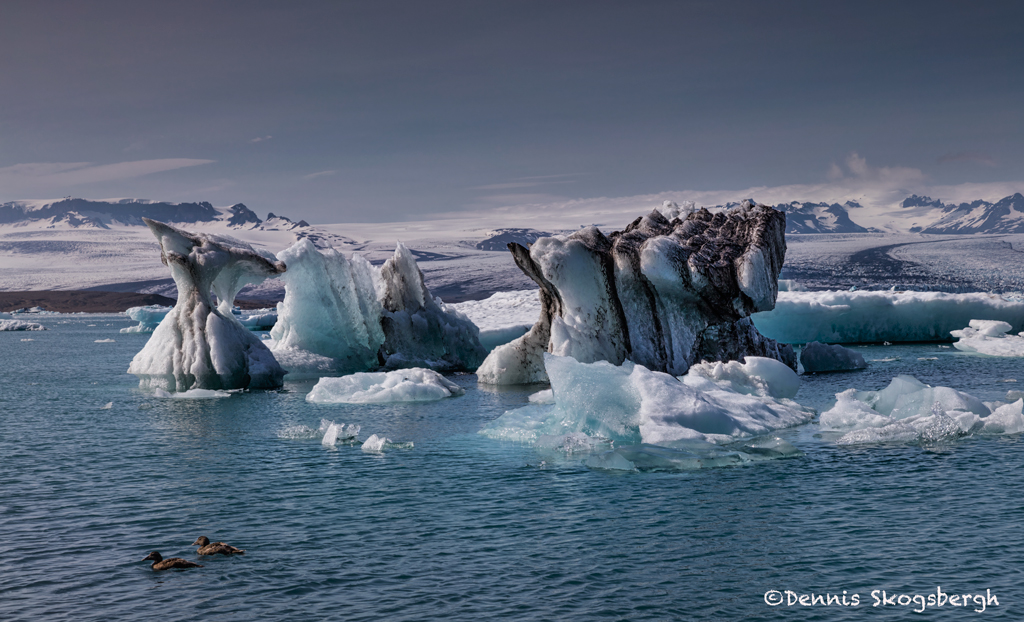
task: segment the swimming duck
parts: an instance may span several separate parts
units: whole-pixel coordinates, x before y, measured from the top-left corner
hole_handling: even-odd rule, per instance
[[[152,569],[158,571],[170,569],[184,569],[198,567],[203,565],[180,558],[171,558],[164,560],[159,552],[154,551],[141,561],[153,560]]]
[[[230,545],[223,542],[213,542],[212,544],[206,536],[200,536],[192,545],[201,547],[196,551],[200,555],[210,555],[221,554],[226,555],[239,554],[244,555],[245,551],[236,547]]]

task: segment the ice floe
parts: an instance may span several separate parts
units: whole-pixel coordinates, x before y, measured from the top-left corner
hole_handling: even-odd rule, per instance
[[[132,307],[126,310],[126,315],[131,319],[140,323],[136,325],[120,329],[120,333],[152,333],[172,308],[173,307],[158,305],[148,305],[146,306]]]
[[[436,371],[422,368],[413,368],[382,372],[362,372],[340,377],[329,377],[321,378],[306,397],[307,401],[318,403],[379,403],[432,401],[464,394],[464,390],[457,384],[448,380]]]
[[[799,357],[804,373],[814,373],[855,370],[867,368],[867,363],[861,354],[839,345],[827,345],[815,341],[807,344],[801,349]]]
[[[971,319],[968,328],[951,331],[951,335],[959,339],[952,345],[958,350],[994,356],[1007,357],[1024,357],[1024,335],[1006,335],[1013,328],[1009,323],[1001,321]]]
[[[893,291],[836,291],[802,292],[779,292],[774,309],[754,314],[752,318],[755,326],[766,336],[784,343],[800,344],[815,341],[826,343],[856,343],[948,341],[950,332],[964,327],[974,318],[1006,321],[1018,330],[1024,329],[1024,301],[987,293],[972,293],[956,294],[937,292]]]
[[[42,331],[47,329],[42,324],[20,320],[15,320],[0,320],[0,331]]]
[[[203,389],[192,389],[184,391],[171,393],[160,388],[154,388],[154,397],[160,398],[187,399],[202,399],[225,398],[230,397],[233,393],[226,391]]]

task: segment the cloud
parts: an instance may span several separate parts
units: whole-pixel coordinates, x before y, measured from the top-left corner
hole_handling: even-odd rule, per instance
[[[257,143],[267,141],[272,139],[273,137],[269,135],[266,136],[253,138],[254,139],[249,140],[249,143]]]
[[[945,154],[937,158],[937,163],[942,164],[954,162],[973,162],[992,167],[996,166],[995,159],[991,156],[974,151],[960,151],[962,152]]]
[[[329,176],[333,176],[338,172],[335,170],[326,170],[309,174],[302,177],[303,180],[311,180],[320,177]]]
[[[165,159],[141,160],[99,165],[86,162],[66,163],[22,163],[0,169],[0,184],[9,184],[14,186],[25,185],[40,187],[58,187],[129,179],[157,173],[216,162],[214,160],[174,158]]]
[[[471,187],[472,190],[482,190],[486,191],[499,190],[504,190],[535,187],[546,185],[552,185],[576,183],[576,179],[565,179],[569,177],[578,177],[578,174],[559,174],[551,175],[520,177],[508,182],[491,184]]]

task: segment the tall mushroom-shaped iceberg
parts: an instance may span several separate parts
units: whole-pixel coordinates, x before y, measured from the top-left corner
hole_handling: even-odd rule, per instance
[[[128,372],[140,377],[140,386],[176,391],[209,389],[271,388],[281,386],[285,373],[266,346],[231,314],[235,296],[245,286],[284,272],[287,267],[270,253],[258,251],[247,244],[225,236],[187,232],[166,224],[143,218],[161,245],[161,261],[170,268],[178,290],[177,302],[157,328],[144,348],[132,360]],[[217,297],[220,305],[215,307],[211,299],[211,290]]]

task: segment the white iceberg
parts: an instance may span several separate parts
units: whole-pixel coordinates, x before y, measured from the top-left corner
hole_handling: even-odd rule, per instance
[[[952,345],[957,349],[962,351],[1002,357],[1024,357],[1024,335],[1006,335],[1013,328],[1009,323],[1001,321],[971,319],[968,328],[951,331],[951,335],[959,340]]]
[[[382,308],[377,299],[374,268],[358,254],[349,258],[334,249],[320,251],[307,239],[303,239],[277,255],[289,268],[280,278],[285,282],[285,298],[278,306],[276,323],[270,332],[275,357],[289,373],[289,377],[318,376],[369,370],[378,366],[378,351],[385,338],[380,323]]]
[[[140,386],[180,392],[196,389],[270,388],[280,386],[285,373],[262,341],[239,323],[232,312],[235,295],[247,284],[257,283],[285,271],[285,266],[269,253],[255,250],[247,244],[224,236],[187,232],[159,222],[144,219],[160,243],[162,262],[170,268],[178,290],[177,302],[154,331],[146,345],[132,360],[128,372],[140,377]],[[219,306],[213,306],[211,291],[218,297]]]
[[[506,292],[498,292],[483,300],[461,302],[448,305],[470,319],[480,330],[480,341],[485,350],[489,352],[496,348],[524,335],[538,320],[541,310],[540,295],[537,289]]]
[[[323,434],[322,441],[322,446],[335,447],[339,440],[345,442],[354,442],[360,430],[360,426],[356,424],[337,424],[332,421],[322,420],[320,430]]]
[[[42,324],[19,320],[0,320],[0,331],[42,331],[47,329]]]
[[[581,433],[591,438],[600,438],[628,444],[658,444],[689,439],[717,442],[727,442],[807,422],[814,413],[790,400],[799,384],[796,374],[784,364],[770,359],[747,357],[747,363],[708,363],[695,366],[686,377],[681,379],[628,362],[618,367],[607,362],[581,363],[571,358],[547,354],[544,358],[555,404],[536,403],[508,412],[483,427],[482,434],[494,438],[535,443],[542,437]]]
[[[1006,321],[1018,330],[1024,329],[1024,301],[1005,298],[996,294],[978,293],[955,294],[936,292],[895,291],[829,291],[813,292],[781,291],[772,310],[751,315],[754,324],[762,334],[783,343],[800,344],[815,341],[826,343],[863,343],[947,341],[951,331],[964,327],[974,318]]]
[[[814,373],[855,370],[867,368],[867,363],[860,353],[838,345],[827,345],[815,341],[807,344],[800,351],[799,359],[805,373]]]
[[[421,368],[413,368],[382,372],[362,372],[340,377],[331,377],[321,378],[306,397],[307,401],[318,403],[379,403],[432,401],[465,394],[463,389],[434,370]]]
[[[173,307],[158,305],[148,305],[146,306],[132,307],[126,310],[126,315],[131,319],[140,323],[136,325],[120,329],[120,333],[152,333],[172,308]]]

